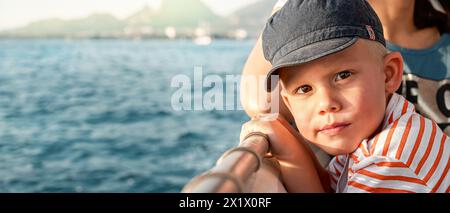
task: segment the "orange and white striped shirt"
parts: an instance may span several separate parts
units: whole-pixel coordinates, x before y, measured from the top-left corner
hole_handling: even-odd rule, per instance
[[[449,173],[450,163],[450,140],[439,128],[436,123],[416,113],[413,105],[400,95],[394,94],[388,104],[382,130],[373,138],[364,140],[353,153],[346,155],[340,155],[333,158],[328,166],[331,182],[331,187],[338,192],[372,192],[385,193],[390,192],[397,193],[412,192],[423,193],[433,192],[446,193],[450,192],[450,177]]]

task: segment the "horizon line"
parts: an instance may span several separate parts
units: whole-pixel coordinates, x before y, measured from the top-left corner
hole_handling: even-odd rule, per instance
[[[161,3],[157,6],[153,6],[148,3],[145,3],[140,7],[133,11],[128,14],[121,17],[115,14],[110,11],[95,11],[85,15],[76,16],[72,17],[67,17],[49,16],[44,18],[40,18],[28,21],[27,23],[22,24],[18,24],[14,26],[6,27],[0,27],[0,32],[19,29],[27,26],[33,23],[48,20],[54,19],[58,19],[64,21],[70,21],[82,19],[95,15],[109,15],[119,20],[124,20],[128,18],[139,11],[145,8],[149,8],[154,11],[158,11],[161,7]],[[213,14],[219,17],[225,17],[232,14],[237,11],[247,6],[257,2],[261,1],[263,0],[254,0],[247,4],[244,4],[240,6],[225,13],[218,13],[216,10],[203,0],[199,0],[204,3]]]

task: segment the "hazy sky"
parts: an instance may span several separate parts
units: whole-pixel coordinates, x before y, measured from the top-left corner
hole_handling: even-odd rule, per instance
[[[133,13],[145,5],[156,7],[158,6],[161,0],[0,0],[0,30],[22,26],[37,20],[56,17],[66,19],[79,18],[97,12],[107,12],[119,18],[123,18]],[[201,0],[211,7],[211,9],[220,15],[226,15],[240,7],[257,1],[259,0]]]

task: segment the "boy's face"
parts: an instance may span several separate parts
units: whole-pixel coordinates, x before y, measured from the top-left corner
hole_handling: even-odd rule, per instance
[[[303,137],[321,148],[330,154],[334,155],[351,153],[356,149],[362,140],[370,137],[379,127],[383,120],[386,106],[387,97],[385,68],[382,54],[372,41],[359,39],[354,45],[340,52],[300,65],[281,69],[280,76],[283,88],[282,95],[284,100],[294,117],[298,128]]]

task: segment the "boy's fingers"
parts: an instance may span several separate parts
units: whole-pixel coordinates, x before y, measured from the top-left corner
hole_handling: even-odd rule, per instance
[[[280,115],[277,113],[274,113],[270,114],[260,114],[257,116],[258,120],[264,121],[268,121],[268,122],[277,120]]]
[[[242,142],[245,137],[250,134],[254,132],[260,132],[264,134],[269,134],[267,133],[268,129],[267,124],[261,121],[257,120],[250,120],[242,125],[240,137],[240,142]]]
[[[244,137],[250,133],[252,130],[253,132],[253,126],[252,126],[254,122],[251,120],[247,122],[242,125],[240,137],[240,144],[243,141]]]

